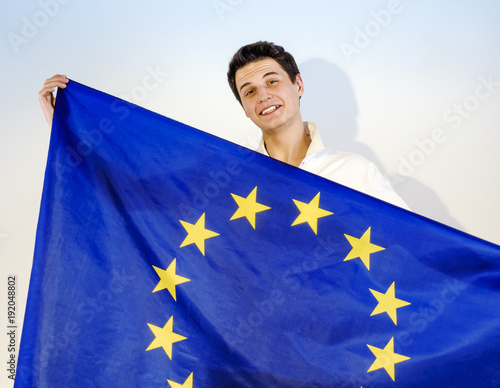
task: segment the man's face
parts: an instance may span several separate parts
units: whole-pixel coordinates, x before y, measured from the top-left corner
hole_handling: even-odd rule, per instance
[[[281,129],[286,129],[287,125],[301,120],[299,105],[299,98],[303,93],[303,84],[300,75],[296,75],[296,82],[292,83],[287,73],[274,59],[267,58],[248,64],[237,71],[235,77],[236,86],[238,90],[242,103],[243,108],[246,114],[262,131],[267,132],[279,131]]]

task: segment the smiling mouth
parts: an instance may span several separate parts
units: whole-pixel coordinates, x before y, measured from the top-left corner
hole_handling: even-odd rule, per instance
[[[267,115],[275,111],[281,107],[281,105],[274,105],[267,108],[261,112],[260,111],[260,115]]]

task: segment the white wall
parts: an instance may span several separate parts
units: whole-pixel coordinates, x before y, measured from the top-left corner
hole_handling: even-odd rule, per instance
[[[92,87],[127,99],[154,111],[244,145],[254,143],[259,131],[245,117],[226,84],[227,61],[241,45],[258,40],[269,40],[282,45],[295,56],[302,72],[306,91],[302,101],[303,119],[317,122],[327,147],[360,153],[375,162],[386,173],[414,211],[495,243],[500,243],[499,169],[500,119],[500,2],[493,0],[466,1],[462,0],[308,1],[218,0],[120,2],[41,0],[21,3],[3,2],[0,12],[1,87],[0,198],[0,290],[7,289],[7,274],[18,275],[17,298],[20,324],[25,303],[49,136],[49,131],[37,103],[37,93],[46,78],[59,73]],[[158,82],[155,88],[141,95],[143,78],[151,71],[156,71]],[[8,357],[6,336],[0,336],[0,360],[4,364]],[[4,290],[0,308],[5,317],[7,297]],[[6,371],[2,368],[0,385],[4,386]]]

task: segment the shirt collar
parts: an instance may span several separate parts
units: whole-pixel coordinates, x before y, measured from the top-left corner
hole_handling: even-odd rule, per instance
[[[324,148],[323,144],[315,124],[311,122],[304,122],[304,129],[307,135],[311,140],[311,142],[306,153],[306,158],[320,150]],[[262,136],[260,142],[256,150],[258,152],[265,155],[269,156],[265,146],[264,138]]]

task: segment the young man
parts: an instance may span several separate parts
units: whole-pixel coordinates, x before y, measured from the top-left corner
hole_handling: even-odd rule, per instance
[[[335,152],[325,149],[314,123],[302,121],[299,101],[304,92],[304,84],[294,58],[280,46],[267,42],[258,42],[241,47],[233,57],[229,65],[228,82],[235,96],[242,106],[245,113],[262,131],[262,139],[257,151],[273,158],[300,168],[403,208],[408,208],[403,200],[396,194],[387,180],[381,175],[376,166],[360,156],[344,152]],[[65,88],[69,80],[65,75],[55,75],[45,81],[43,88],[39,93],[39,101],[47,121],[51,126],[54,110],[54,101],[53,93],[57,87]]]
[[[325,149],[315,125],[310,122],[302,122],[299,101],[304,92],[304,84],[293,56],[287,52],[280,46],[267,42],[257,42],[240,48],[233,57],[229,65],[228,82],[235,96],[242,106],[245,113],[262,131],[262,138],[257,151],[273,158],[300,168],[404,208],[408,207],[401,198],[395,193],[390,184],[381,174],[375,166],[360,156],[344,152],[335,152]]]

